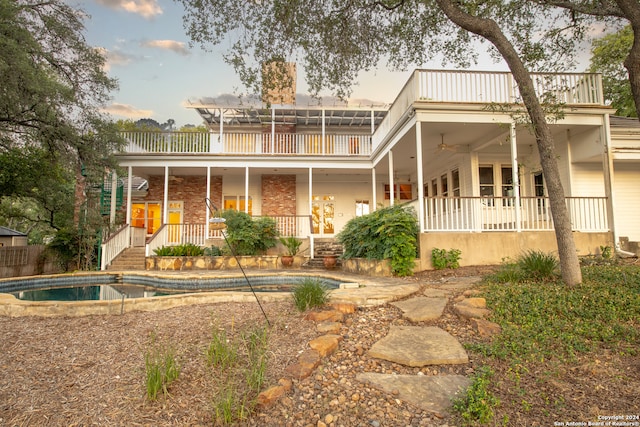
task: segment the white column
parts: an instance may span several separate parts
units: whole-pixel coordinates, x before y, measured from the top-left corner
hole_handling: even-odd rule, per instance
[[[126,223],[127,225],[131,225],[131,213],[132,209],[131,205],[132,195],[132,177],[133,179],[132,172],[132,166],[128,166],[128,170],[127,199],[126,206]]]
[[[309,180],[308,189],[308,207],[309,217],[311,217],[313,212],[312,208],[313,200],[313,184],[312,171],[312,167],[309,167],[308,176],[308,182]],[[314,256],[314,237],[313,233],[312,222],[310,222],[309,239],[310,249],[309,247],[310,256],[313,260]]]
[[[371,110],[371,134],[372,136],[375,130],[375,114],[374,110]]]
[[[604,148],[603,157],[603,169],[605,194],[607,198],[607,212],[608,226],[613,236],[613,244],[615,249],[620,250],[620,245],[619,236],[615,226],[615,212],[614,208],[615,204],[614,195],[614,168],[613,159],[611,153],[611,143],[610,120],[609,114],[605,114],[603,117],[603,124],[602,135]]]
[[[520,194],[519,172],[519,168],[517,159],[518,155],[517,150],[516,131],[516,127],[515,123],[511,123],[510,128],[511,155],[512,167],[512,179],[515,201],[515,210],[516,232],[522,232],[521,217]]]
[[[395,204],[394,201],[395,196],[394,193],[393,162],[393,155],[392,150],[389,150],[388,157],[389,178],[390,200],[390,206],[393,206]]]
[[[372,205],[370,211],[372,212],[376,210],[377,202],[377,188],[376,175],[375,166],[374,166],[371,171],[372,185]]]
[[[249,168],[247,165],[245,168],[245,213],[249,214],[249,207],[248,209],[249,203]]]
[[[165,165],[164,172],[164,185],[163,208],[163,216],[162,223],[163,225],[168,223],[168,195],[169,173],[169,167]]]
[[[223,131],[224,125],[224,112],[221,108],[220,111],[220,117],[219,134],[220,148],[220,152],[224,152],[224,135]]]
[[[322,109],[322,114],[321,133],[321,153],[324,154],[325,152],[325,146],[326,142],[325,139],[326,135],[325,118],[325,111],[326,110]]]
[[[206,198],[210,200],[211,188],[211,167],[207,165],[206,170]],[[205,227],[206,229],[205,234],[208,238],[209,234],[209,228],[210,212],[207,206],[205,206]]]
[[[276,108],[272,107],[272,114],[271,133],[271,152],[272,156],[275,152],[275,148],[274,150],[275,144],[275,109]]]
[[[421,125],[420,121],[416,121],[416,154],[417,174],[418,196],[418,202],[419,230],[420,232],[424,232],[425,228],[425,210],[424,187],[423,171],[422,152],[422,146]]]

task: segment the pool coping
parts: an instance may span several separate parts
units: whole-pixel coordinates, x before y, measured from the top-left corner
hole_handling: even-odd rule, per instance
[[[172,295],[117,300],[95,301],[28,301],[20,300],[7,293],[0,293],[0,316],[12,317],[33,316],[47,317],[66,316],[72,317],[94,315],[119,315],[133,311],[156,311],[194,304],[207,304],[231,302],[254,302],[256,297],[250,292],[215,290],[217,291],[197,291]],[[335,271],[309,269],[304,271],[262,270],[245,272],[247,278],[272,275],[303,276],[323,277],[340,283],[340,287],[329,292],[330,303],[352,303],[358,306],[374,306],[404,298],[420,290],[420,284],[397,278],[363,276]],[[188,280],[196,281],[208,278],[237,277],[245,278],[240,271],[166,272],[132,270],[128,271],[81,272],[62,274],[0,279],[0,283],[19,280],[57,278],[62,276],[82,279],[83,277],[118,276],[132,275],[152,278]],[[291,292],[261,292],[257,297],[262,302],[284,301],[291,298]]]

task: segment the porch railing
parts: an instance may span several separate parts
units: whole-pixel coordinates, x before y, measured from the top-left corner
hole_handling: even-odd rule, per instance
[[[511,73],[507,72],[459,71],[434,70],[416,70],[398,95],[392,106],[372,137],[374,149],[385,139],[396,125],[401,124],[415,102],[442,103],[508,104],[512,103],[521,104],[522,100],[518,87]],[[538,96],[548,102],[571,105],[604,105],[601,74],[588,73],[532,73],[531,76]]]
[[[548,198],[544,197],[520,197],[520,205],[516,206],[516,197],[446,197],[425,198],[425,231],[467,231],[471,232],[488,231],[550,231],[554,229]],[[566,201],[570,216],[573,230],[585,232],[603,232],[609,230],[607,216],[606,197],[568,197]]]
[[[203,153],[257,155],[265,154],[280,155],[346,156],[367,155],[371,154],[371,135],[346,134],[348,135],[337,134],[317,134],[278,133],[274,135],[270,133],[226,132],[221,135],[213,133],[177,132],[120,132],[128,142],[122,152],[133,154],[160,153],[178,153],[182,154]]]
[[[104,241],[101,245],[101,263],[100,270],[106,270],[107,266],[123,251],[131,245],[131,227],[127,224],[122,227]]]

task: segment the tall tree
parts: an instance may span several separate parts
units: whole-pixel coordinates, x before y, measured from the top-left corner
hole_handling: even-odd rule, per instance
[[[605,100],[611,102],[611,106],[616,109],[616,114],[627,117],[639,117],[633,99],[627,70],[624,68],[623,63],[628,54],[633,42],[633,32],[629,25],[617,32],[608,34],[601,38],[593,41],[591,50],[590,71],[602,73],[603,79],[603,89]]]
[[[608,24],[612,22],[617,23],[623,21],[628,23],[632,31],[632,42],[623,62],[624,66],[627,70],[636,111],[640,111],[640,1],[636,0],[534,0],[542,5],[549,5],[559,7],[569,11],[576,17],[579,15],[586,15]]]
[[[101,52],[87,44],[83,36],[85,13],[68,5],[65,0],[0,0],[0,166],[0,198],[11,197],[35,201],[41,209],[37,220],[46,222],[55,230],[72,226],[74,186],[76,176],[84,175],[89,182],[101,182],[105,168],[117,166],[112,156],[122,142],[115,127],[101,109],[109,99],[109,92],[117,87],[116,81],[108,77],[104,71],[105,59]]]
[[[411,65],[421,65],[435,58],[463,67],[469,66],[478,56],[477,43],[490,42],[489,50],[495,59],[504,58],[516,78],[537,141],[553,213],[563,278],[568,285],[581,283],[581,274],[556,160],[553,139],[546,120],[546,114],[534,91],[529,72],[555,70],[572,65],[577,43],[584,36],[569,13],[557,13],[558,9],[523,0],[504,1],[402,0],[297,0],[254,2],[235,0],[180,0],[185,6],[185,27],[192,41],[206,48],[231,36],[231,48],[224,58],[236,68],[246,85],[257,91],[265,83],[260,81],[260,65],[275,57],[286,58],[302,64],[312,93],[327,89],[340,96],[347,96],[359,72],[372,69],[384,58],[392,68],[404,69]]]

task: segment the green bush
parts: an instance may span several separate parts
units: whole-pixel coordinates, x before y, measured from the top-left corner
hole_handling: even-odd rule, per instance
[[[499,403],[499,399],[494,396],[489,390],[489,385],[490,379],[493,374],[492,370],[484,365],[475,376],[471,385],[467,390],[465,396],[454,401],[453,405],[453,409],[461,415],[467,425],[472,425],[476,423],[485,424],[489,423],[493,419],[494,413],[494,409]]]
[[[268,249],[274,247],[277,243],[277,238],[278,234],[274,218],[262,217],[254,220],[246,213],[228,209],[221,212],[221,216],[226,219],[226,223],[227,227],[225,231],[228,243],[235,255],[255,255],[264,253]]]
[[[159,248],[154,249],[154,254],[157,256],[200,256],[204,255],[204,249],[197,245],[190,243],[178,245],[172,246],[163,246]]]
[[[309,309],[323,306],[328,301],[328,288],[317,279],[305,279],[304,281],[294,287],[292,294],[294,304],[299,311],[303,312]]]
[[[221,250],[218,246],[214,245],[211,246],[206,248],[204,248],[204,255],[207,256],[220,256],[222,255],[222,251]]]
[[[406,205],[395,205],[374,211],[370,214],[351,219],[337,236],[338,241],[344,246],[343,259],[356,258],[363,258],[379,260],[390,259],[393,275],[404,276],[412,275],[417,252],[417,246],[418,226],[414,209]]]
[[[508,260],[503,262],[499,269],[492,275],[488,276],[489,280],[499,283],[517,283],[525,281],[550,281],[555,280],[558,276],[559,261],[554,255],[535,250],[529,250],[521,255],[514,261]]]
[[[529,250],[519,257],[517,261],[517,264],[525,279],[532,280],[549,280],[555,278],[559,265],[559,261],[554,255],[535,250]]]
[[[432,255],[431,258],[434,269],[442,269],[449,268],[454,269],[459,267],[459,261],[461,257],[461,251],[458,249],[452,249],[448,251],[445,249],[434,248],[432,251]]]

